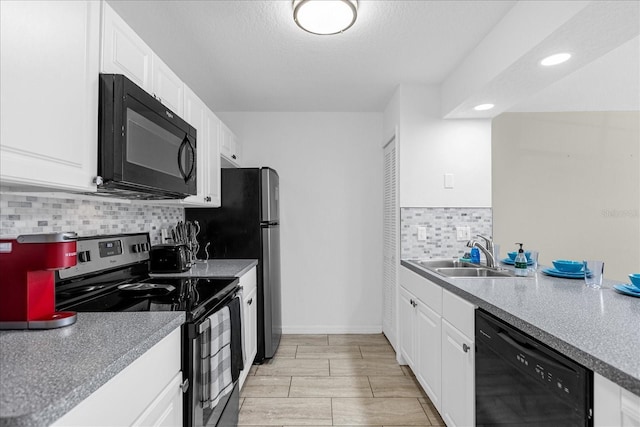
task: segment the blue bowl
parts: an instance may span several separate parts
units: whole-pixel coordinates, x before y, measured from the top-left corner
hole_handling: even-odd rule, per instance
[[[509,258],[514,262],[517,255],[518,252],[516,251],[514,252],[508,252],[507,254]],[[531,253],[530,251],[525,251],[525,256],[527,259],[527,261],[530,261],[530,257]]]
[[[636,288],[640,289],[640,273],[631,273],[633,274],[629,274],[629,279],[630,277],[631,282]]]
[[[563,272],[570,273],[576,273],[583,269],[583,262],[567,260],[553,260],[552,262],[556,270]]]

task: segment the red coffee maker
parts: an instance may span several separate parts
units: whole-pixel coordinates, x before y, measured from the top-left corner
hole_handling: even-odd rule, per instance
[[[0,239],[0,329],[48,329],[57,328],[73,324],[76,320],[76,312],[55,312],[55,282],[54,271],[74,266],[77,262],[76,247],[77,234],[73,232],[59,233],[21,235],[14,239]]]

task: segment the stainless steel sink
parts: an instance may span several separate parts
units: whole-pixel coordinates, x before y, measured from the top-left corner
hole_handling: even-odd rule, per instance
[[[515,274],[507,270],[497,270],[489,268],[479,267],[470,267],[466,267],[436,268],[433,269],[435,272],[448,277],[486,277],[499,278],[504,277],[506,278],[511,277],[515,277]]]
[[[515,277],[515,273],[509,270],[480,266],[477,264],[461,261],[457,259],[438,259],[434,260],[430,260],[416,261],[416,263],[426,269],[447,277],[458,278],[465,278],[476,277],[481,278],[485,277],[498,278],[503,278]]]
[[[431,260],[417,261],[417,265],[418,264],[425,268],[432,270],[440,268],[477,268],[478,265],[453,259],[442,259],[440,260]]]

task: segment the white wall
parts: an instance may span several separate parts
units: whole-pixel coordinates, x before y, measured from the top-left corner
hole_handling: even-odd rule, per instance
[[[550,265],[553,259],[601,259],[605,261],[605,278],[628,282],[627,274],[640,271],[640,112],[578,112],[574,113],[510,113],[499,116],[493,120],[493,183],[494,235],[497,243],[502,243],[502,248],[513,249],[512,242],[523,241],[528,248],[540,250],[540,263]]]
[[[220,113],[219,117],[242,139],[246,167],[269,166],[278,170],[281,187],[281,218],[283,328],[285,333],[381,332],[382,328],[382,140],[382,113],[284,113]]]
[[[489,119],[475,120],[444,120],[440,118],[440,89],[436,86],[410,85],[401,85],[391,100],[385,112],[384,125],[387,134],[395,121],[399,121],[400,183],[400,207],[491,207],[491,124]],[[453,173],[455,184],[453,189],[444,189],[444,173]]]

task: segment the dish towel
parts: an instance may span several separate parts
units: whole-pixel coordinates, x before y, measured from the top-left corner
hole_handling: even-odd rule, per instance
[[[240,372],[244,369],[243,345],[242,332],[243,327],[241,320],[241,307],[240,298],[237,297],[232,300],[228,306],[230,311],[231,327],[231,344],[230,342],[232,363],[231,368],[233,381],[236,381],[239,377]]]
[[[203,378],[205,382],[209,380],[209,403],[203,402],[207,407],[214,408],[222,398],[233,389],[232,369],[231,334],[231,319],[229,307],[226,306],[208,317],[211,323],[209,337],[206,333],[203,342],[203,350],[208,347],[207,339],[210,343],[210,352],[203,351],[202,355],[203,359],[209,358],[209,364],[204,359],[202,365],[204,371],[208,367],[209,372],[203,372]],[[202,385],[207,388],[207,383]]]

